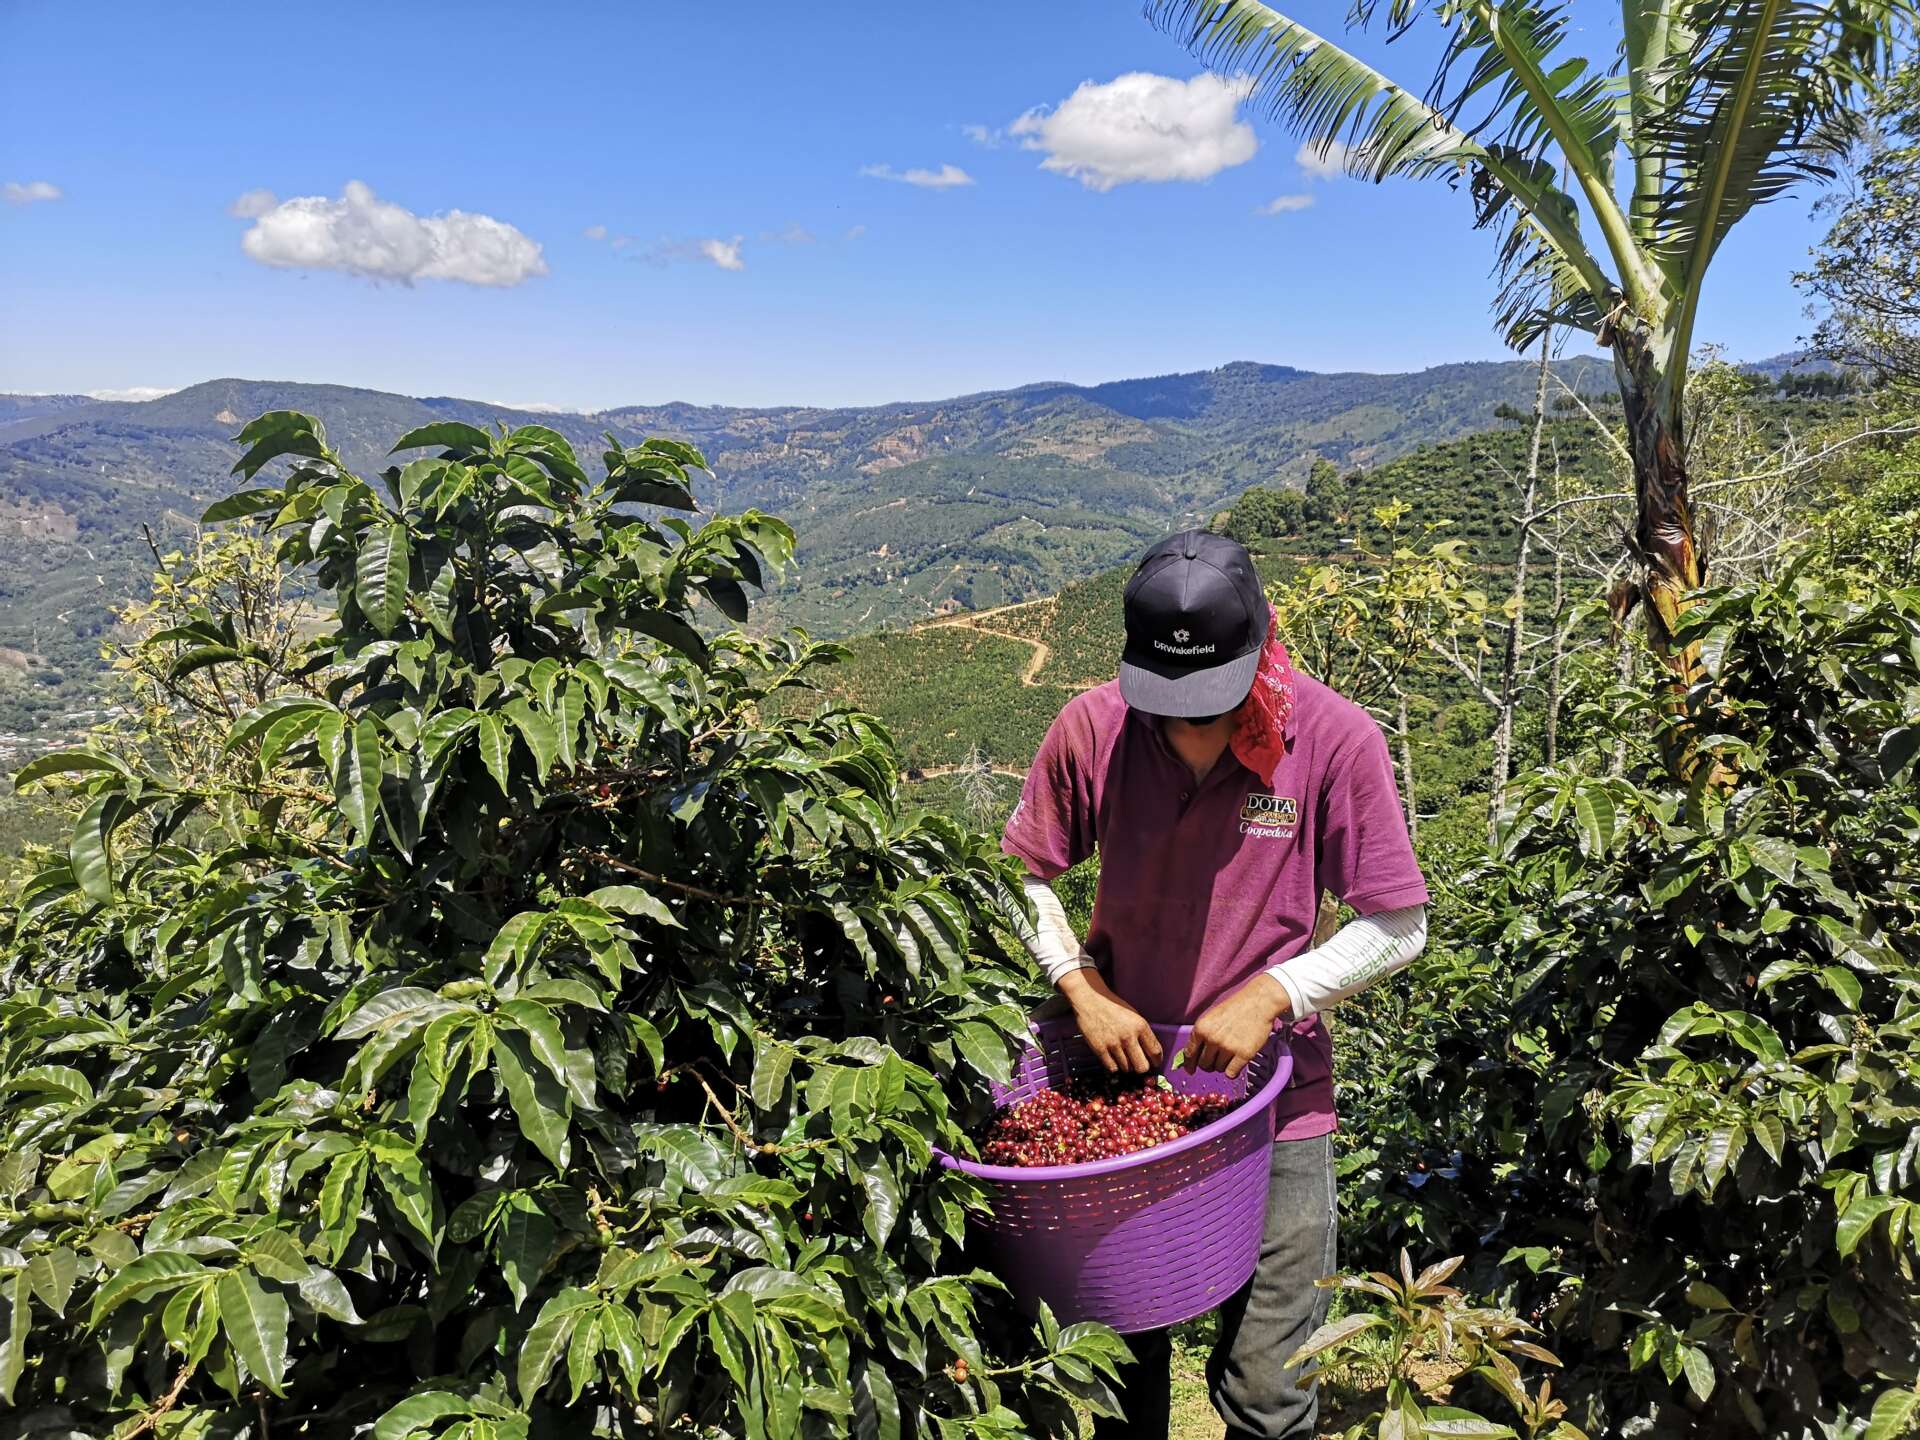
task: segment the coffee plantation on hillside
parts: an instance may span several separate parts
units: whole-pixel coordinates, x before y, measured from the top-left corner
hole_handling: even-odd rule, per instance
[[[1100,1401],[1120,1344],[1105,1330],[1018,1321],[959,1248],[978,1189],[932,1153],[962,1147],[1022,1028],[1026,976],[1000,937],[1023,917],[1004,862],[984,839],[896,806],[896,755],[884,730],[851,711],[780,717],[762,703],[832,655],[803,636],[755,640],[727,627],[792,546],[787,527],[759,513],[687,521],[699,454],[671,441],[612,446],[596,483],[555,431],[429,424],[394,447],[427,453],[368,482],[348,472],[312,418],[276,411],[246,427],[240,473],[255,483],[212,507],[209,521],[257,521],[335,603],[331,624],[261,704],[231,718],[219,780],[173,774],[137,751],[68,751],[31,763],[19,783],[66,787],[77,813],[70,844],[17,894],[0,969],[0,1397],[4,1435],[481,1437],[719,1435],[752,1437],[1053,1434],[1070,1423],[1069,1395]],[[272,665],[223,615],[205,611],[153,639],[183,649],[174,672]]]

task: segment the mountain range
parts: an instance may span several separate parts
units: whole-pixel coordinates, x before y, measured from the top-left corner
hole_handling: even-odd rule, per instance
[[[840,408],[631,405],[589,415],[528,411],[456,397],[417,397],[332,385],[220,378],[145,402],[100,402],[81,396],[0,395],[0,668],[86,672],[115,605],[137,590],[159,549],[176,546],[208,503],[227,491],[238,429],[263,410],[296,408],[321,417],[334,444],[362,474],[382,468],[392,438],[432,419],[547,424],[596,457],[608,431],[627,444],[652,433],[686,439],[706,452],[715,472],[702,502],[715,508],[756,507],[786,516],[801,534],[798,565],[760,610],[764,623],[800,622],[829,635],[1042,594],[1123,558],[1154,534],[1213,514],[1251,483],[1299,484],[1315,458],[1364,467],[1494,423],[1496,408],[1530,402],[1534,368],[1518,362],[1455,364],[1407,374],[1320,373],[1243,361],[1208,371],[1090,385],[1043,383],[937,401]],[[1604,361],[1578,358],[1558,368],[1576,390],[1610,385]]]

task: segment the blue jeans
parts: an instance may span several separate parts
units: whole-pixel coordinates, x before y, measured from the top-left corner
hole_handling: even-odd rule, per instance
[[[1317,1386],[1300,1386],[1299,1371],[1283,1364],[1325,1319],[1330,1293],[1313,1282],[1332,1274],[1336,1263],[1336,1220],[1332,1136],[1275,1144],[1265,1229],[1258,1266],[1250,1283],[1221,1307],[1219,1337],[1206,1368],[1211,1400],[1227,1426],[1227,1440],[1312,1440],[1317,1422]],[[1101,1419],[1094,1424],[1094,1440],[1166,1440],[1169,1425],[1171,1340],[1166,1330],[1126,1336],[1135,1359],[1121,1369],[1120,1397],[1125,1419]]]

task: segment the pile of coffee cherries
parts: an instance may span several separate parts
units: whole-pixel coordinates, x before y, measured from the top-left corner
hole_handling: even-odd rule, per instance
[[[1163,1077],[1121,1076],[1070,1081],[1063,1089],[1047,1089],[999,1113],[982,1137],[981,1156],[987,1164],[1017,1167],[1073,1165],[1115,1158],[1152,1148],[1193,1132],[1225,1114],[1233,1103],[1225,1097],[1188,1096],[1175,1093]]]

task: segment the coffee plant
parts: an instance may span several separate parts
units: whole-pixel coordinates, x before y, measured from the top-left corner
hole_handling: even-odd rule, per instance
[[[1291,1367],[1313,1361],[1324,1382],[1330,1368],[1353,1389],[1368,1378],[1379,1382],[1350,1406],[1366,1417],[1340,1431],[1342,1440],[1441,1440],[1589,1440],[1585,1433],[1564,1418],[1568,1407],[1554,1396],[1550,1378],[1530,1390],[1520,1362],[1558,1366],[1558,1357],[1527,1338],[1535,1329],[1507,1310],[1478,1305],[1446,1281],[1462,1266],[1463,1257],[1453,1256],[1415,1272],[1408,1251],[1399,1251],[1397,1270],[1343,1275],[1320,1282],[1341,1294],[1348,1312],[1323,1324],[1286,1362]],[[1492,1420],[1478,1410],[1451,1403],[1456,1389],[1484,1390],[1513,1413],[1515,1424]]]
[[[896,807],[896,756],[883,729],[844,709],[779,719],[765,701],[834,656],[804,636],[749,638],[746,592],[790,554],[791,532],[763,514],[696,518],[693,449],[663,440],[610,448],[597,481],[551,429],[434,424],[399,439],[415,457],[370,483],[347,471],[312,418],[278,411],[244,429],[243,487],[206,518],[259,524],[334,609],[286,687],[225,718],[224,763],[185,773],[107,748],[47,755],[17,782],[64,789],[76,811],[71,840],[17,895],[0,967],[0,1435],[514,1440],[543,1436],[948,1437],[1062,1433],[1124,1352],[1110,1331],[1016,1320],[961,1244],[982,1191],[934,1154],[962,1150],[1023,1029],[1027,974],[1000,936],[1021,914],[1005,863],[984,839]],[[227,615],[202,607],[158,635],[178,677],[274,664]]]
[[[1699,650],[1703,676],[1685,696],[1606,693],[1581,724],[1627,742],[1625,767],[1610,775],[1603,739],[1580,762],[1525,777],[1496,855],[1449,889],[1461,945],[1434,962],[1463,996],[1497,987],[1507,1003],[1450,1009],[1452,989],[1427,1009],[1431,1053],[1417,1107],[1455,1146],[1410,1194],[1430,1240],[1476,1254],[1476,1278],[1554,1334],[1575,1422],[1598,1434],[1894,1437],[1920,1408],[1920,964],[1920,595],[1873,566],[1849,571],[1811,552],[1768,582],[1701,594],[1679,637]]]

